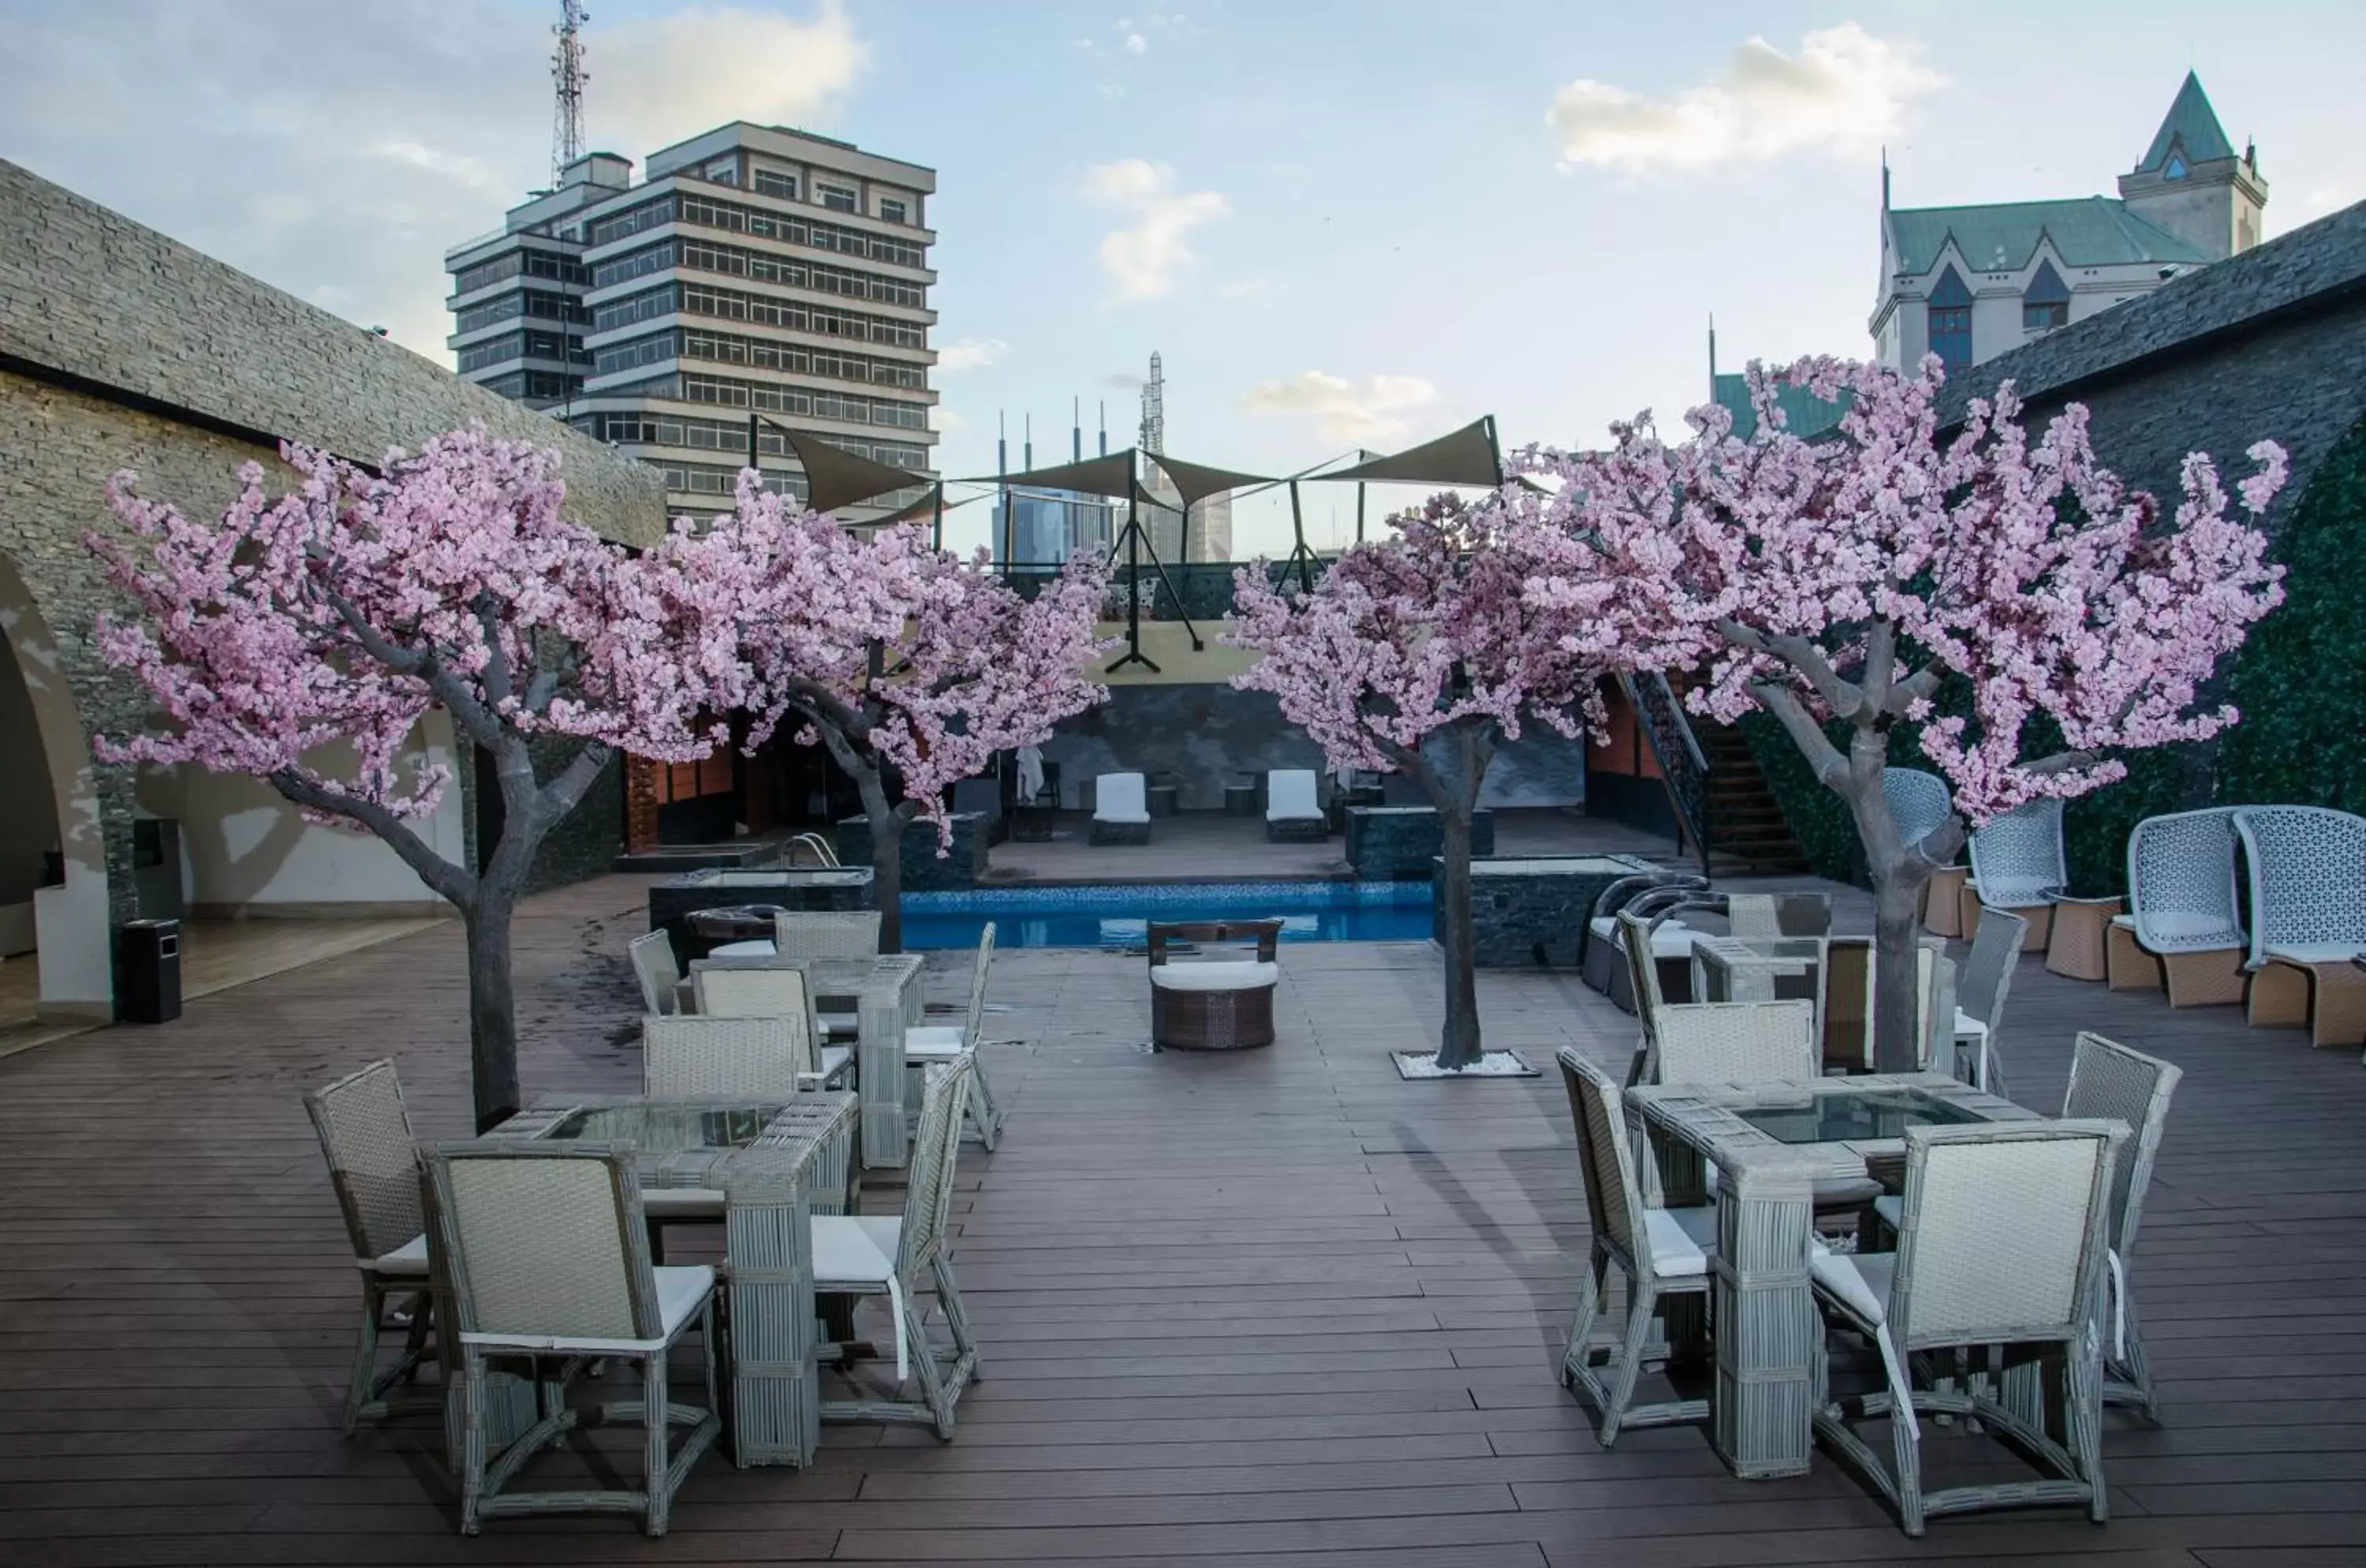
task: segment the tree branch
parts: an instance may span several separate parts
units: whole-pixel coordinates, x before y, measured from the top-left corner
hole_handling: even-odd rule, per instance
[[[572,810],[613,758],[613,749],[604,742],[587,742],[558,774],[539,791],[541,801],[549,814],[546,825],[555,824]]]
[[[1798,636],[1769,637],[1730,618],[1718,621],[1714,628],[1730,644],[1778,659],[1791,666],[1806,678],[1838,717],[1853,717],[1864,699],[1859,689],[1840,677],[1821,649],[1807,638]]]
[[[1859,684],[1865,701],[1859,716],[1862,721],[1869,721],[1886,715],[1897,660],[1897,631],[1895,624],[1887,618],[1876,618],[1867,628],[1865,671]]]
[[[1934,661],[1925,665],[1890,688],[1886,705],[1891,714],[1904,717],[1917,703],[1934,695],[1944,675],[1944,670]]]
[[[2018,764],[2020,771],[2036,775],[2052,775],[2074,769],[2091,766],[2101,760],[2099,753],[2090,750],[2073,750],[2060,752],[2034,761]]]
[[[1851,773],[1848,761],[1793,692],[1769,682],[1753,682],[1751,691],[1762,708],[1778,719],[1808,762],[1819,783],[1843,795]]]
[[[487,660],[481,679],[489,705],[497,713],[512,694],[512,676],[507,653],[501,637],[496,608],[489,592],[479,592],[473,606],[487,649]]]
[[[466,913],[474,899],[477,884],[471,874],[439,856],[391,810],[381,805],[325,786],[291,769],[281,769],[265,776],[287,799],[307,808],[345,818],[368,829],[397,853],[432,890]]]

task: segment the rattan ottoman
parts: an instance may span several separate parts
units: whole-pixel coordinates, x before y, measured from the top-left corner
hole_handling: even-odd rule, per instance
[[[2056,899],[2053,928],[2046,949],[2045,966],[2049,972],[2075,979],[2097,981],[2107,979],[2107,942],[2112,919],[2123,911],[2124,900],[2118,897],[2083,898],[2062,896]]]

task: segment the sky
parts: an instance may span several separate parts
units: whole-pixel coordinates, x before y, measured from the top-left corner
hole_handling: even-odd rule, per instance
[[[1610,422],[1652,409],[1667,423],[1706,397],[1711,314],[1721,364],[1868,353],[1883,149],[1900,207],[2106,194],[2142,153],[2188,68],[2198,71],[2235,144],[2257,138],[2271,236],[2366,197],[2365,6],[2355,0],[2144,3],[1612,5],[1592,0],[1179,0],[1165,9],[1104,0],[745,0],[736,6],[591,0],[586,118],[592,145],[633,158],[733,118],[798,126],[934,168],[941,464],[951,476],[992,473],[997,420],[1008,420],[1014,467],[1031,415],[1038,464],[1064,458],[1077,403],[1087,453],[1104,404],[1113,449],[1132,443],[1149,354],[1164,355],[1169,452],[1264,474],[1301,470],[1356,447],[1392,450],[1493,413],[1506,444],[1595,445]],[[549,180],[551,0],[0,0],[0,154],[448,366],[442,254]],[[1288,548],[1289,519],[1277,493],[1243,504],[1234,553]],[[1352,490],[1309,487],[1307,532],[1322,547],[1353,534]],[[953,513],[953,542],[985,537],[983,504]]]

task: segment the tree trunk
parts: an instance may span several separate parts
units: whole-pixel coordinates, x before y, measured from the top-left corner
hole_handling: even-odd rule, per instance
[[[885,804],[884,793],[866,786],[864,795],[873,849],[873,889],[880,915],[879,951],[884,954],[901,953],[901,840],[909,820],[899,810]]]
[[[1919,1011],[1917,913],[1922,880],[1911,878],[1902,871],[1893,870],[1887,874],[1875,874],[1876,933],[1874,963],[1875,1005],[1867,1026],[1875,1031],[1872,1058],[1875,1070],[1886,1073],[1916,1071],[1922,1066]]]
[[[1459,800],[1438,803],[1442,837],[1442,926],[1437,935],[1444,954],[1445,1011],[1437,1063],[1442,1070],[1459,1070],[1476,1065],[1483,1055],[1475,992],[1474,948],[1471,908],[1471,811]]]
[[[517,1112],[521,1100],[512,977],[511,931],[515,895],[513,887],[489,884],[480,887],[472,908],[464,910],[468,948],[473,1103],[478,1132],[482,1134]]]

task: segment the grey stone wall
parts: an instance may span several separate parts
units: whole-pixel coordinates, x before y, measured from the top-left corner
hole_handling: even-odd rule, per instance
[[[1444,848],[1440,819],[1433,807],[1423,806],[1402,808],[1349,807],[1346,811],[1343,854],[1358,879],[1380,880],[1426,878],[1432,876],[1434,864]],[[1474,858],[1493,854],[1494,825],[1493,811],[1482,807],[1471,814],[1471,852]]]
[[[907,826],[900,840],[901,890],[905,892],[963,890],[975,887],[988,867],[987,818],[975,813],[951,813],[952,842],[941,857],[938,835],[932,825],[917,819]],[[836,825],[833,845],[842,865],[869,866],[873,860],[873,840],[867,818],[845,818]]]
[[[1617,879],[1655,869],[1629,857],[1561,856],[1474,860],[1471,899],[1474,963],[1482,967],[1574,966],[1583,929],[1601,894]],[[1442,889],[1434,876],[1433,913],[1436,929],[1443,929]]]

